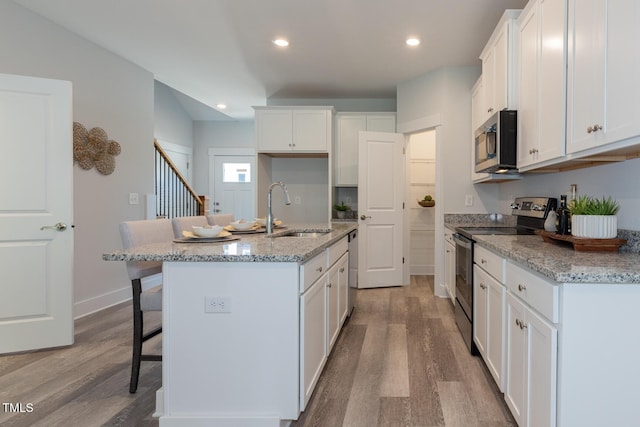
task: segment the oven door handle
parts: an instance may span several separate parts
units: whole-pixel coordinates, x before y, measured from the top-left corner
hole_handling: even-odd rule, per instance
[[[456,244],[466,249],[471,249],[472,247],[472,241],[466,238],[458,233],[453,233],[452,236]]]

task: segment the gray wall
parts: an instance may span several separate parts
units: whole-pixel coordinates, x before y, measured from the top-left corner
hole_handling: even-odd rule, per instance
[[[254,121],[213,122],[215,121],[194,121],[194,188],[198,194],[210,194],[209,189],[209,171],[208,154],[209,148],[255,148]]]
[[[123,151],[116,158],[116,168],[113,174],[104,177],[95,170],[83,170],[74,165],[74,222],[75,226],[74,283],[75,315],[81,315],[121,301],[130,296],[130,284],[123,263],[101,261],[101,253],[122,247],[117,231],[118,223],[127,219],[140,219],[145,217],[144,194],[153,192],[153,140],[154,134],[153,75],[139,67],[69,32],[8,0],[0,0],[0,73],[6,73],[66,80],[73,82],[73,118],[88,128],[102,127],[110,137],[120,143]],[[128,195],[131,191],[141,194],[141,205],[128,205]]]
[[[506,213],[510,213],[508,206],[515,196],[529,195],[534,196],[538,195],[559,198],[561,194],[570,194],[570,184],[578,184],[578,194],[586,194],[598,197],[605,196],[612,196],[620,203],[621,208],[618,214],[618,228],[633,230],[640,230],[640,167],[640,158],[619,163],[588,168],[573,171],[538,175],[533,174],[527,175],[520,181],[500,184],[500,211]]]
[[[193,122],[191,118],[175,97],[172,89],[160,82],[154,81],[154,128],[155,138],[163,142],[167,142],[193,148],[194,140]]]
[[[399,128],[406,124],[418,121],[422,118],[439,115],[441,125],[438,130],[438,138],[436,156],[439,173],[436,179],[441,181],[442,194],[437,194],[443,213],[475,213],[496,212],[498,208],[498,186],[475,185],[471,184],[471,89],[480,74],[480,67],[453,67],[440,69],[401,83],[397,86],[398,100],[397,122]],[[466,194],[474,196],[474,205],[470,207],[464,205]]]

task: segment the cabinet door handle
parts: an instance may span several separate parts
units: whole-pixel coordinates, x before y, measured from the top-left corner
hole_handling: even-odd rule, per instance
[[[521,292],[526,290],[526,286],[521,284],[518,285],[518,290]]]
[[[318,272],[322,272],[323,268],[324,267],[319,267],[315,270]]]
[[[483,283],[480,283],[480,287],[481,289],[486,290],[487,286]]]
[[[328,288],[331,288],[332,286],[331,282],[330,284],[329,282],[327,285]]]
[[[342,269],[341,267],[339,271],[341,272],[339,273],[343,273],[345,271],[344,267]]]
[[[587,133],[598,132],[596,131],[602,130],[602,126],[598,124],[595,124],[595,125],[587,127]]]
[[[487,261],[485,259],[481,259],[481,264],[487,264]]]

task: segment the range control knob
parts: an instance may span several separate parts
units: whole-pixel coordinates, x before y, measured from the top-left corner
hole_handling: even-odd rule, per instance
[[[511,203],[510,208],[513,209],[518,209],[520,208],[519,204],[518,204],[514,202],[515,203]]]

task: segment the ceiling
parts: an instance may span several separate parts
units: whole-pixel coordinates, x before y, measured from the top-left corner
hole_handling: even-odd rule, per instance
[[[13,0],[37,13],[153,73],[157,80],[178,91],[177,99],[195,119],[228,120],[253,118],[252,105],[265,105],[269,98],[395,98],[397,84],[435,69],[447,66],[479,65],[478,56],[504,10],[522,8],[528,0],[118,0]],[[271,41],[277,37],[286,37],[291,43],[287,49],[277,48]],[[403,43],[408,36],[418,37],[423,43],[415,49]],[[228,105],[224,113],[215,109],[220,102]]]

